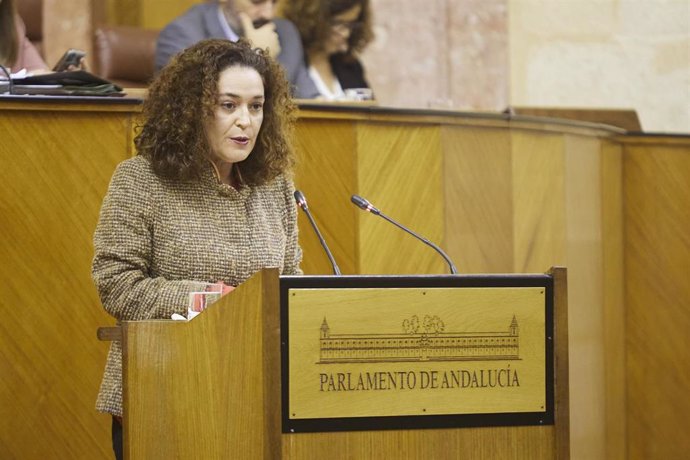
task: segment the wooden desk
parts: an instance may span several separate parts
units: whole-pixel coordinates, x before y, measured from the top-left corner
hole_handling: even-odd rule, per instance
[[[349,202],[350,194],[361,194],[386,213],[443,247],[463,273],[536,273],[555,265],[568,266],[570,351],[571,451],[583,458],[644,457],[649,445],[668,456],[690,449],[680,430],[690,405],[679,391],[679,382],[688,382],[688,347],[681,346],[689,326],[688,241],[690,168],[689,136],[627,136],[623,130],[591,123],[509,115],[390,109],[370,106],[346,107],[302,104],[300,109],[296,139],[300,157],[295,178],[344,273],[445,273],[448,267],[431,249],[374,216],[363,213]],[[95,329],[113,321],[101,309],[90,275],[92,236],[101,203],[115,165],[133,154],[132,129],[140,109],[139,100],[1,100],[0,107],[2,270],[0,293],[5,313],[0,340],[0,404],[0,444],[9,457],[98,458],[110,455],[109,419],[93,409],[108,346],[96,340]],[[300,215],[300,240],[305,252],[304,268],[307,273],[330,273],[330,264]],[[651,382],[645,369],[659,370],[667,369]],[[664,346],[645,346],[647,336],[662,341]]]
[[[95,400],[104,367],[107,344],[94,340],[96,327],[114,322],[102,309],[90,276],[90,266],[93,255],[92,238],[102,200],[115,166],[133,153],[131,130],[133,119],[140,110],[140,101],[116,99],[95,102],[51,99],[36,102],[2,98],[0,102],[0,180],[3,185],[0,197],[0,231],[3,236],[0,251],[2,284],[0,288],[4,317],[0,327],[0,413],[0,458],[111,458],[110,419],[94,411]]]

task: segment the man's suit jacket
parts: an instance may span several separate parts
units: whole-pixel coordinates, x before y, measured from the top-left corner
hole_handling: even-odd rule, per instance
[[[160,32],[157,43],[155,59],[155,66],[157,71],[166,65],[171,58],[184,49],[204,39],[215,38],[226,39],[218,14],[218,4],[213,2],[199,4],[193,7],[169,24]],[[298,98],[316,98],[319,93],[309,76],[305,64],[303,48],[299,34],[295,26],[288,20],[275,18],[274,21],[282,52],[276,58],[282,65],[293,88],[293,95]]]

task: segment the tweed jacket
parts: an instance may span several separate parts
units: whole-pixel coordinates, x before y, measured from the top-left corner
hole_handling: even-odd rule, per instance
[[[214,1],[195,5],[166,26],[160,33],[157,41],[155,57],[155,67],[157,71],[163,68],[172,57],[184,49],[204,39],[215,38],[227,39],[218,15],[218,3]],[[281,49],[277,59],[282,65],[292,88],[295,97],[306,99],[318,97],[318,91],[308,75],[308,71],[304,63],[304,52],[299,34],[293,23],[285,19],[276,18],[272,20],[275,24]]]
[[[190,292],[198,290],[207,284],[221,281],[235,287],[263,268],[278,267],[281,274],[300,274],[301,251],[297,241],[297,212],[293,197],[294,188],[290,180],[282,176],[265,185],[235,189],[219,182],[209,161],[199,180],[183,182],[162,179],[154,173],[148,159],[138,156],[121,163],[115,171],[101,209],[99,221],[94,236],[94,255],[92,274],[104,308],[118,320],[168,319],[174,313],[186,315]],[[96,406],[97,410],[122,416],[122,349],[119,341],[114,341],[111,346]]]

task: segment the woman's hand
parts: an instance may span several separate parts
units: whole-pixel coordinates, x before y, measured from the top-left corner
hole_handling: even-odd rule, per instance
[[[64,71],[76,71],[80,70],[87,71],[88,73],[89,68],[85,58],[83,56],[80,60],[78,65],[74,65],[74,64],[68,66],[68,68]]]
[[[218,288],[221,293],[221,296],[226,294],[234,290],[235,286],[226,285],[223,281],[219,281],[214,285],[219,287]],[[215,291],[213,292],[217,292],[219,291]],[[209,290],[208,287],[207,290]]]

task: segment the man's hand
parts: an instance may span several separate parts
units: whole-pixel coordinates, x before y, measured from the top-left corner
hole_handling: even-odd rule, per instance
[[[255,47],[268,50],[268,54],[274,58],[279,54],[281,50],[278,35],[275,29],[275,25],[273,22],[269,22],[258,28],[254,28],[252,21],[249,16],[244,13],[239,13],[239,17],[243,28],[244,35],[252,44]]]

